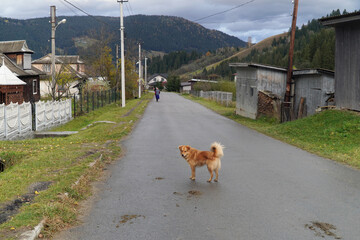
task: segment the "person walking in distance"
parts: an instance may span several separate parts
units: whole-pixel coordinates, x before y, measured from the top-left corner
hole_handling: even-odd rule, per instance
[[[156,86],[155,91],[155,95],[157,103],[160,97],[160,91]]]

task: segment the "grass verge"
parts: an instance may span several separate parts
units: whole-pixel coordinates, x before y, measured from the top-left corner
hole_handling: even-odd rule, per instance
[[[348,111],[330,110],[305,118],[294,121],[281,124],[276,122],[274,119],[262,118],[254,120],[236,115],[234,107],[225,107],[216,103],[216,102],[200,98],[193,97],[189,95],[183,96],[201,104],[212,110],[237,122],[248,127],[274,138],[290,144],[320,156],[331,159],[349,166],[360,169],[360,114]]]
[[[83,116],[79,117],[68,123],[53,130],[56,131],[79,131],[78,134],[64,138],[33,139],[17,141],[0,141],[0,157],[6,161],[11,162],[0,175],[0,209],[4,209],[11,204],[25,199],[24,204],[19,206],[18,213],[0,225],[0,239],[16,239],[21,233],[34,227],[45,217],[46,222],[43,234],[48,238],[56,231],[76,223],[79,202],[87,198],[91,193],[91,188],[89,183],[98,178],[103,167],[120,156],[121,152],[120,142],[122,138],[130,133],[135,123],[142,115],[153,94],[146,94],[141,100],[137,99],[127,101],[126,107],[122,108],[119,103],[109,105]],[[48,189],[41,191],[35,191],[31,186],[47,182],[52,182]],[[104,120],[115,122],[115,124],[103,123],[95,124],[85,130],[81,129],[96,121],[106,121]],[[27,202],[26,199],[30,194],[35,196],[32,201]],[[98,159],[93,167],[88,166]],[[73,184],[81,177],[77,185]]]

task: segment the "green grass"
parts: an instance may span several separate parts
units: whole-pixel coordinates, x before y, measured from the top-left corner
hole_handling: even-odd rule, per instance
[[[27,193],[30,185],[37,182],[51,181],[52,185],[46,190],[39,193],[35,198],[33,203],[23,205],[19,213],[10,220],[0,225],[0,239],[12,239],[25,230],[33,227],[39,223],[43,218],[47,219],[45,231],[46,236],[50,236],[55,231],[75,223],[79,201],[87,198],[92,193],[88,183],[96,179],[104,166],[120,156],[121,152],[120,142],[123,137],[130,133],[135,123],[143,113],[153,94],[147,94],[140,100],[128,100],[125,108],[121,108],[119,104],[111,104],[81,117],[76,118],[70,122],[53,130],[58,131],[79,131],[78,134],[63,138],[32,139],[17,141],[0,141],[0,157],[8,164],[4,172],[0,174],[0,206],[4,206],[19,196]],[[91,123],[104,120],[116,122],[116,124],[101,123],[95,124],[84,131],[79,130]],[[101,157],[101,161],[91,169],[88,165]],[[84,176],[78,186],[72,186],[80,177]],[[123,117],[127,112],[134,108],[129,116]],[[68,197],[64,197],[64,192],[68,192]]]
[[[186,97],[207,107],[218,113],[227,117],[241,124],[272,137],[293,145],[320,156],[328,158],[355,168],[360,169],[360,114],[348,111],[328,110],[312,116],[294,121],[281,124],[274,119],[262,118],[255,120],[245,118],[235,114],[235,107],[225,107],[220,105],[215,102],[204,99],[194,97],[187,95]]]

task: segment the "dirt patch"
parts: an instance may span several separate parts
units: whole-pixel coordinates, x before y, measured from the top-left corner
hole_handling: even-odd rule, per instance
[[[173,194],[178,196],[182,196],[184,194],[177,192],[173,192]]]
[[[38,182],[29,186],[28,191],[28,193],[21,196],[4,205],[5,206],[0,206],[0,224],[4,223],[5,222],[10,219],[10,217],[15,215],[23,204],[30,203],[34,200],[35,196],[40,192],[45,190],[50,186],[52,182]]]
[[[118,228],[121,226],[119,224],[125,224],[125,223],[129,222],[129,224],[133,224],[133,221],[132,220],[142,217],[144,220],[145,218],[145,216],[141,215],[125,215],[121,216],[121,218],[123,220],[119,221],[119,223],[117,226],[116,224],[116,228]]]
[[[189,192],[188,190],[189,196],[200,196],[202,193],[200,191],[194,190],[190,190]]]
[[[333,232],[337,229],[336,228],[334,225],[328,223],[318,222],[311,222],[311,224],[306,224],[305,227],[311,230],[315,233],[315,236],[318,236],[323,238],[326,236],[324,235],[334,237],[334,239],[341,239],[341,237],[337,236],[337,234]]]
[[[140,101],[136,104],[137,105],[133,107],[130,111],[123,115],[122,116],[122,117],[126,117],[130,115],[143,101],[142,99],[141,101]]]
[[[165,178],[161,177],[156,177],[155,180],[163,180]]]

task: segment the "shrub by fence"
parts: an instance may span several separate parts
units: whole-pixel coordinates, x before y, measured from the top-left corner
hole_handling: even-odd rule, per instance
[[[89,92],[82,93],[78,95],[74,95],[73,99],[74,103],[74,107],[73,111],[74,117],[81,115],[85,113],[88,113],[106,105],[115,102],[120,101],[121,97],[120,91],[115,88],[113,89],[103,91]]]
[[[200,97],[216,101],[217,102],[223,104],[221,105],[229,106],[232,104],[232,100],[233,94],[229,92],[213,91],[191,91],[190,94],[197,97]]]

